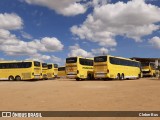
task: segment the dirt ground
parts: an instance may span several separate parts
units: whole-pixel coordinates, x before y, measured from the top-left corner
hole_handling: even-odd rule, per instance
[[[156,111],[160,110],[160,79],[150,78],[143,78],[138,80],[124,80],[122,81],[118,80],[102,81],[104,80],[82,81],[76,81],[73,79],[64,79],[33,81],[0,81],[0,111]],[[94,119],[102,119],[106,120],[106,118],[87,118],[87,120]],[[85,119],[85,118],[76,118],[80,120]],[[145,120],[149,120],[152,118],[145,118]],[[40,118],[43,119],[53,119],[51,118]],[[0,118],[0,120],[8,120],[6,119]],[[128,120],[128,118],[123,118],[123,120]],[[66,119],[75,119],[73,118],[63,118]],[[131,118],[136,120],[139,118]],[[108,118],[111,119],[118,119],[116,118]],[[62,118],[56,118],[59,119],[64,119]],[[158,119],[157,117],[153,120]]]

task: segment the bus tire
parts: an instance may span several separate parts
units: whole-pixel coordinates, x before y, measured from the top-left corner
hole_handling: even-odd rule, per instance
[[[120,79],[123,80],[124,80],[124,75],[123,72]]]
[[[76,81],[80,81],[80,79],[78,78],[76,78]]]
[[[117,75],[117,79],[120,80],[121,80],[121,77],[119,73]]]
[[[87,75],[87,80],[91,80],[92,79],[92,75],[90,74]]]
[[[16,76],[15,79],[16,81],[20,81],[21,79],[21,77],[20,76]]]
[[[10,81],[14,81],[15,80],[13,76],[9,76],[8,79]]]
[[[153,77],[156,77],[156,75],[157,74],[153,73]]]
[[[94,75],[92,73],[92,78],[90,79],[95,80]]]
[[[138,79],[142,78],[141,77],[140,73],[139,75],[138,73]]]

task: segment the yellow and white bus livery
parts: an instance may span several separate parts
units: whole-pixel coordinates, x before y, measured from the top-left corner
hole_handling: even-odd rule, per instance
[[[2,61],[4,62],[0,62],[0,79],[3,80],[24,80],[39,79],[41,78],[41,71],[40,62],[36,61]]]
[[[66,76],[66,71],[64,66],[62,67],[58,67],[58,78],[65,78]]]
[[[58,71],[58,65],[57,64],[49,63],[48,66],[48,75],[47,73],[48,78],[53,78],[57,77]]]
[[[140,78],[141,76],[141,69],[140,62],[126,58],[121,57],[117,57],[108,55],[106,56],[100,56],[94,57],[94,77],[97,79],[119,79],[119,80],[134,78]]]
[[[47,63],[41,63],[41,67],[42,79],[43,79],[47,80],[48,78],[47,74],[48,72],[48,68]]]
[[[67,78],[73,78],[77,80],[78,82],[78,80],[89,79],[93,79],[93,59],[91,58],[75,57],[69,57],[71,58],[66,58],[66,74]]]
[[[143,77],[156,77],[156,70],[155,63],[151,62],[141,62],[142,68]]]

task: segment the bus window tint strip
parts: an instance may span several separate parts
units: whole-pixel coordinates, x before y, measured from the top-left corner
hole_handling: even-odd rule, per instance
[[[107,56],[101,56],[97,57],[94,57],[94,62],[106,62],[107,60]]]
[[[19,62],[17,63],[0,63],[0,69],[6,69],[19,68],[29,68],[33,65],[32,64],[31,62]]]
[[[65,71],[65,67],[60,67],[59,66],[58,71]]]
[[[136,67],[140,67],[140,66],[139,62],[127,60],[122,59],[118,58],[110,57],[110,63],[113,64],[118,65],[131,66]]]
[[[76,63],[77,61],[77,57],[74,57],[70,58],[66,58],[66,63]]]
[[[80,58],[79,60],[81,65],[92,66],[93,66],[93,60],[86,59]]]
[[[40,67],[40,62],[34,61],[34,66]]]

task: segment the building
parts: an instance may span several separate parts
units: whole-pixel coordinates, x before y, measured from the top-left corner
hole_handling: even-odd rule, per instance
[[[130,58],[141,62],[155,62],[155,66],[157,69],[159,65],[160,67],[160,58],[144,58],[132,57],[134,58]]]

